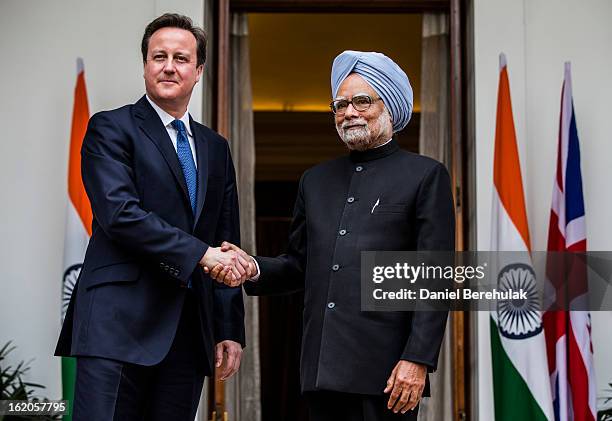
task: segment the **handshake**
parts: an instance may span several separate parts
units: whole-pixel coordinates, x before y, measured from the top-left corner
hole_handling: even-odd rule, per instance
[[[199,263],[202,267],[205,273],[207,273],[218,282],[223,283],[231,287],[236,287],[241,285],[247,280],[252,278],[257,275],[257,267],[253,258],[241,249],[233,244],[228,242],[223,242],[222,247],[210,247],[202,258]]]

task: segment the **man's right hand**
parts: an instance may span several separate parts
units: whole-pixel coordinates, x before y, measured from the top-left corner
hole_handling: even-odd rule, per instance
[[[211,268],[206,267],[205,272],[209,273],[212,278],[219,282],[225,283],[226,285],[233,286],[241,285],[244,281],[254,277],[258,274],[254,259],[239,247],[229,242],[223,242],[221,248],[220,248],[222,252],[232,253],[236,253],[241,263],[246,263],[246,276],[241,278],[236,277],[230,266],[223,266],[222,264],[218,264]]]
[[[218,279],[213,276],[217,281],[221,280],[229,286],[240,286],[246,279],[251,278],[250,259],[245,259],[243,255],[229,248],[223,249],[219,247],[209,247],[207,251],[200,261],[199,264],[204,268],[205,272],[211,272],[212,277],[212,269],[218,268],[218,277],[222,273],[223,278]]]

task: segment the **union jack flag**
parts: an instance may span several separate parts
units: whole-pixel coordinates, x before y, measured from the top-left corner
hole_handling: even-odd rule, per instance
[[[574,311],[552,310],[544,313],[543,322],[546,339],[548,363],[553,397],[553,405],[556,421],[594,421],[596,417],[596,388],[591,335],[591,320],[589,311]],[[586,252],[587,246],[584,205],[580,164],[580,150],[572,97],[571,68],[568,61],[565,65],[565,75],[562,89],[556,177],[554,184],[548,236],[548,251]],[[559,288],[559,279],[564,279],[565,290],[558,289],[557,303],[560,299],[571,305],[574,300],[585,300],[588,289],[586,266],[576,263],[578,259],[573,259],[571,267],[547,267],[547,277],[554,288]]]

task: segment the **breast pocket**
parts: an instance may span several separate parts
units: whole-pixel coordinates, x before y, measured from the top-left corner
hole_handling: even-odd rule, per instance
[[[406,205],[398,204],[394,204],[392,205],[380,205],[375,207],[374,210],[373,214],[383,214],[387,213],[396,214],[407,214],[408,210],[408,206]]]
[[[401,204],[388,204],[376,206],[367,216],[366,223],[361,227],[358,247],[362,250],[401,250],[406,249],[410,236],[411,225],[410,222],[410,211],[409,206]]]

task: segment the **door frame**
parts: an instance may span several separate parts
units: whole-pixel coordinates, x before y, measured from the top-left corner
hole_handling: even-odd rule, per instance
[[[470,52],[466,45],[467,0],[216,0],[213,23],[214,39],[213,52],[216,62],[216,71],[214,76],[212,121],[216,131],[227,138],[229,134],[230,56],[230,17],[232,13],[413,13],[446,11],[449,15],[450,32],[450,119],[451,175],[455,205],[456,227],[456,251],[471,249],[471,242],[468,205],[474,203],[470,193],[474,190],[467,185],[468,141],[467,97],[468,87],[465,75],[468,63],[466,58]],[[473,378],[468,374],[471,348],[469,338],[470,316],[469,312],[454,312],[451,321],[453,419],[459,421],[472,419],[471,396]],[[210,379],[208,391],[208,419],[212,419],[214,410],[217,420],[223,420],[222,415],[225,411],[225,399],[223,383]]]

